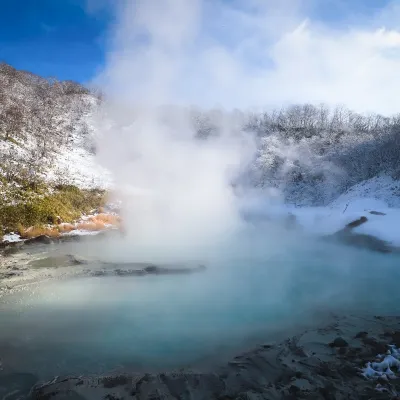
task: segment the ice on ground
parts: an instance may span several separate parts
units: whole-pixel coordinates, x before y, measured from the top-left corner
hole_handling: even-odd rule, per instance
[[[97,235],[102,232],[100,230],[96,231],[93,231],[78,229],[70,231],[71,232],[62,233],[61,236],[84,236],[93,235]]]
[[[381,175],[362,182],[352,187],[346,192],[340,196],[330,204],[334,207],[338,205],[346,204],[355,200],[365,198],[370,199],[381,200],[390,207],[396,208],[400,208],[400,181],[396,181],[392,177],[385,175]]]
[[[3,236],[3,242],[11,243],[18,242],[22,241],[21,236],[17,234],[12,232],[12,233],[7,234]]]
[[[397,378],[400,371],[400,351],[395,345],[391,345],[386,355],[381,355],[381,354],[376,357],[378,361],[374,362],[368,362],[365,368],[362,369],[362,375],[367,378],[372,379],[380,378],[387,379],[393,379]],[[397,374],[393,371],[394,368],[396,370]]]
[[[329,235],[338,232],[348,224],[364,216],[369,220],[352,231],[356,233],[374,236],[395,246],[400,246],[400,197],[396,193],[397,188],[400,184],[389,177],[377,177],[361,183],[353,187],[345,194],[341,196],[326,207],[301,207],[263,200],[253,201],[249,203],[243,203],[241,210],[244,217],[249,221],[259,222],[264,220],[275,221],[286,221],[292,214],[295,218],[297,226],[310,234],[321,235]],[[393,208],[394,204],[398,204],[398,208]]]
[[[57,175],[64,175],[64,177],[68,182],[77,186],[83,189],[98,188],[107,189],[112,187],[113,182],[110,172],[100,166],[96,161],[95,156],[91,154],[85,149],[78,147],[72,147],[60,153],[58,157],[54,168],[48,172],[47,176],[49,180],[53,180],[57,179]]]

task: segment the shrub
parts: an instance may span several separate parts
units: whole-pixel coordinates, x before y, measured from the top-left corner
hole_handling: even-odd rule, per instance
[[[72,222],[80,217],[83,213],[87,213],[96,208],[103,206],[105,202],[105,192],[100,190],[81,190],[73,185],[68,185],[63,187],[59,187],[51,194],[28,197],[27,201],[22,201],[16,204],[12,204],[0,205],[0,226],[7,230],[15,230],[21,227],[41,226],[48,224],[56,224],[59,216],[63,222]]]

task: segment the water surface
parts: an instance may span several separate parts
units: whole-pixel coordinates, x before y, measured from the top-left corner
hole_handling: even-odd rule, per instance
[[[187,275],[129,277],[89,277],[49,281],[23,292],[2,298],[0,306],[0,356],[5,370],[33,373],[43,379],[56,375],[105,372],[117,368],[126,368],[156,370],[194,365],[205,360],[217,360],[242,349],[252,340],[260,340],[281,326],[295,325],[324,310],[345,310],[349,312],[368,312],[379,314],[397,314],[400,297],[397,284],[400,280],[399,257],[394,255],[384,255],[316,241],[309,246],[300,241],[296,244],[272,248],[259,242],[255,247],[242,243],[241,251],[219,253],[209,260],[206,272]]]

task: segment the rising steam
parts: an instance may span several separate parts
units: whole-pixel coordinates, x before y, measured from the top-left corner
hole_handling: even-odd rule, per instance
[[[232,184],[246,164],[251,160],[255,148],[250,134],[244,135],[235,119],[224,113],[217,122],[219,134],[207,139],[198,137],[191,110],[180,90],[185,68],[191,58],[191,43],[197,39],[197,28],[201,23],[201,5],[199,1],[147,0],[126,3],[119,17],[118,30],[114,32],[115,44],[107,67],[102,76],[108,95],[98,122],[99,138],[99,156],[103,164],[114,174],[117,196],[123,200],[123,217],[126,231],[124,252],[148,258],[156,253],[165,259],[169,255],[189,255],[201,254],[204,249],[237,230],[241,223]]]

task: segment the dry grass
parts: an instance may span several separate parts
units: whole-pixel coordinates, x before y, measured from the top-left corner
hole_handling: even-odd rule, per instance
[[[85,221],[81,221],[77,223],[64,223],[48,226],[33,226],[26,228],[20,224],[16,230],[22,239],[29,239],[44,235],[55,238],[60,236],[61,234],[70,232],[77,229],[85,231],[99,231],[107,229],[111,226],[121,228],[121,218],[116,215],[103,213],[91,216]]]
[[[89,217],[89,221],[95,223],[101,223],[115,226],[119,226],[121,222],[121,218],[119,216],[111,214],[110,214],[101,213],[96,215]]]
[[[49,237],[56,238],[60,236],[60,233],[57,227],[29,227],[31,228],[23,229],[19,229],[18,233],[22,239],[31,239],[39,236],[43,236],[44,235]]]
[[[60,233],[67,233],[72,231],[76,229],[76,226],[73,224],[67,223],[63,223],[59,225],[57,227]]]
[[[89,221],[87,222],[82,222],[77,224],[76,229],[90,231],[98,231],[103,230],[107,228],[103,222],[99,221],[97,222]]]

